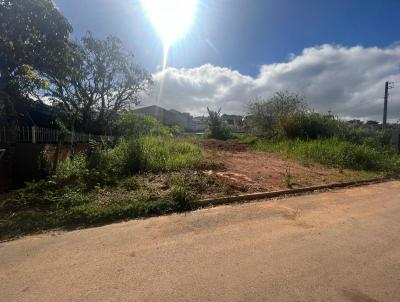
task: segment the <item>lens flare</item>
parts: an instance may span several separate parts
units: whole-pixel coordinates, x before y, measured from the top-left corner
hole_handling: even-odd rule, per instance
[[[164,44],[164,49],[168,48],[185,35],[193,23],[197,7],[197,0],[142,0],[143,7],[148,17],[151,21],[156,30],[160,36]]]
[[[150,20],[163,41],[163,62],[162,67],[163,71],[166,69],[167,65],[169,51],[171,46],[180,39],[184,37],[187,32],[190,28],[195,18],[197,7],[197,0],[142,0],[142,4],[147,16]],[[157,104],[160,104],[161,97],[163,92],[164,77],[161,77],[157,100]]]

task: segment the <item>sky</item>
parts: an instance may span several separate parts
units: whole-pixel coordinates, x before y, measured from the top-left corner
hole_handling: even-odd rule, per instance
[[[399,82],[390,90],[389,103],[389,118],[393,121],[400,120],[400,0],[394,0],[219,0],[198,0],[198,8],[192,25],[185,36],[170,48],[167,68],[162,71],[163,53],[163,43],[144,10],[140,0],[55,0],[57,6],[74,28],[73,39],[78,39],[89,30],[99,39],[113,34],[122,40],[125,47],[134,53],[136,61],[152,73],[155,83],[151,92],[142,99],[142,106],[158,103],[158,93],[163,81],[159,105],[168,109],[174,109],[198,115],[205,114],[207,106],[213,109],[221,108],[224,113],[245,114],[249,101],[270,96],[276,91],[285,90],[303,95],[311,108],[324,113],[330,111],[345,119],[357,118],[381,120],[385,81]]]

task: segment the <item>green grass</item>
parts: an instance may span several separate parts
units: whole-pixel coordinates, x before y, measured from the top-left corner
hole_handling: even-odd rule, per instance
[[[162,171],[177,171],[183,169],[196,169],[205,165],[205,161],[202,156],[200,147],[185,141],[177,139],[156,137],[145,137],[138,140],[143,149],[143,153],[144,161],[143,170],[155,172]]]
[[[56,181],[69,181],[79,179],[88,189],[96,186],[113,185],[120,179],[134,175],[138,173],[151,172],[165,172],[178,171],[186,169],[193,169],[193,170],[205,168],[211,164],[202,155],[200,147],[182,139],[167,137],[152,137],[150,136],[132,140],[122,140],[113,148],[96,148],[87,156],[79,154],[72,158],[59,163],[56,174]]]
[[[400,156],[390,152],[382,148],[373,147],[365,144],[357,144],[333,138],[328,139],[320,139],[307,141],[299,140],[290,140],[274,141],[247,139],[247,142],[251,144],[255,150],[279,153],[290,157],[304,161],[312,162],[356,170],[379,171],[384,172],[391,175],[398,176],[400,172]]]
[[[80,154],[59,163],[56,173],[47,179],[43,179],[39,181],[27,183],[25,187],[15,192],[0,208],[0,237],[11,237],[16,235],[35,232],[39,230],[61,227],[71,227],[98,224],[117,220],[163,214],[190,209],[193,201],[207,184],[208,180],[200,177],[201,173],[196,173],[197,169],[205,168],[209,163],[202,156],[200,147],[181,139],[169,137],[154,136],[121,141],[113,148],[94,146],[87,155]],[[157,181],[160,177],[164,179],[163,184],[157,187]],[[145,182],[147,178],[155,180]],[[152,177],[146,174],[151,173]]]
[[[216,186],[213,180],[206,175],[189,170],[178,172],[168,172],[161,174],[153,174],[139,175],[123,178],[113,185],[89,189],[78,180],[66,179],[59,181],[52,179],[28,183],[26,187],[16,191],[3,203],[0,209],[0,239],[5,239],[55,228],[70,229],[86,226],[99,225],[111,222],[142,217],[146,217],[190,210],[195,206],[194,200],[205,191]]]
[[[68,207],[32,208],[17,211],[9,210],[4,210],[0,211],[0,239],[10,238],[15,236],[32,233],[48,229],[59,228],[67,229],[82,226],[96,225],[130,218],[145,217],[155,215],[160,215],[181,210],[181,207],[171,198],[158,198],[154,200],[149,200],[144,197],[137,196],[113,201],[106,204],[101,204],[96,202],[96,198],[84,203],[78,204]],[[86,199],[86,193],[81,193],[83,199]]]

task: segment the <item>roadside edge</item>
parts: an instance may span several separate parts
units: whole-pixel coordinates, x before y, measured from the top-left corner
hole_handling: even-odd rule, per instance
[[[231,196],[212,198],[208,198],[195,201],[195,204],[199,206],[205,206],[227,204],[237,202],[251,201],[253,200],[273,198],[283,196],[294,195],[296,194],[312,192],[322,190],[351,187],[359,186],[378,183],[386,182],[392,180],[391,178],[373,178],[373,179],[353,181],[347,182],[337,183],[299,188],[275,191],[260,192]]]

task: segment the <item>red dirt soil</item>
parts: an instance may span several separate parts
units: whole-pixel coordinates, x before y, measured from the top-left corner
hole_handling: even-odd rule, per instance
[[[217,150],[222,151],[230,151],[235,152],[244,151],[248,150],[248,145],[241,143],[229,141],[222,141],[220,140],[210,139],[202,142],[202,146],[207,149]]]
[[[312,164],[307,164],[292,160],[279,155],[265,152],[258,152],[250,150],[246,144],[209,140],[203,144],[209,157],[221,163],[224,168],[220,170],[209,171],[208,174],[212,175],[220,182],[225,184],[235,191],[248,192],[271,191],[283,189],[309,186],[358,179],[367,177],[362,177],[356,172],[347,170],[341,171],[337,169],[320,165]]]

